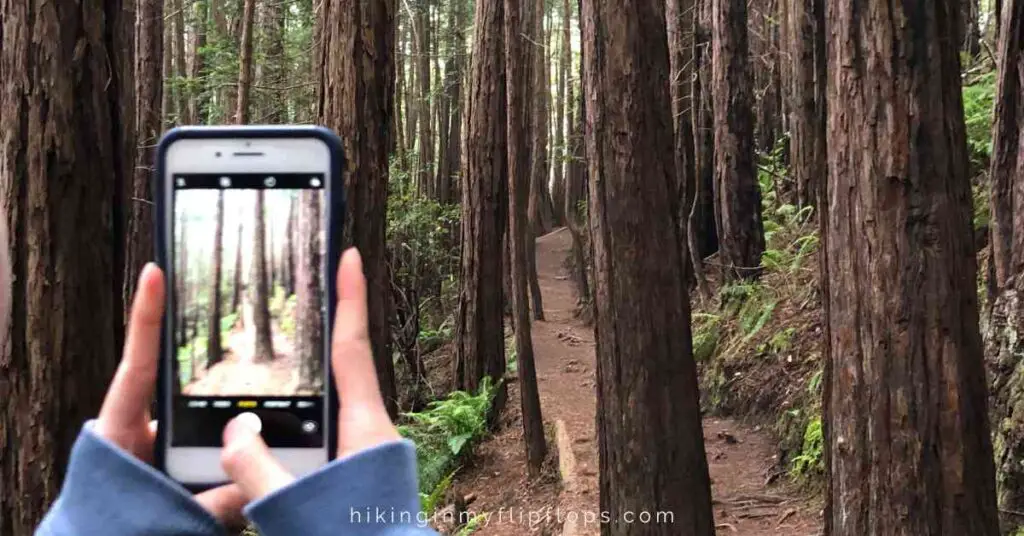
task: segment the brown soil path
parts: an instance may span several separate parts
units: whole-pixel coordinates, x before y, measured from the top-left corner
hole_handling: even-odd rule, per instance
[[[496,434],[477,447],[472,463],[457,475],[454,493],[472,497],[469,513],[489,515],[476,534],[500,536],[526,534],[599,534],[599,525],[586,519],[599,512],[597,444],[595,438],[595,362],[593,328],[583,325],[572,315],[577,301],[563,265],[571,244],[571,236],[564,228],[537,239],[538,270],[546,319],[532,324],[532,334],[543,413],[554,445],[555,421],[561,421],[567,437],[563,441],[573,453],[575,482],[559,484],[557,461],[550,462],[539,479],[526,478],[517,383],[511,386],[508,409]],[[717,533],[744,536],[813,536],[821,532],[817,507],[781,486],[765,484],[773,463],[773,445],[765,435],[730,420],[708,419],[704,422],[707,451],[714,492]]]
[[[276,325],[272,328],[274,360],[269,362],[255,362],[255,332],[253,318],[253,308],[246,298],[242,303],[242,318],[239,326],[232,330],[224,342],[222,361],[207,369],[198,371],[198,378],[183,388],[183,394],[197,396],[290,396],[299,393],[298,363],[295,354],[293,340]]]

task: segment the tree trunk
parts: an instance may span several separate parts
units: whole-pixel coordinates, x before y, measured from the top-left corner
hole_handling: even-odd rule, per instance
[[[129,191],[127,223],[123,297],[124,309],[124,321],[127,322],[133,295],[137,284],[137,278],[146,262],[152,258],[153,242],[152,183],[152,166],[155,159],[155,147],[163,130],[161,110],[151,104],[163,101],[163,80],[161,71],[164,60],[163,41],[164,37],[163,2],[158,0],[143,0],[138,3],[136,12],[135,75],[136,104],[134,121],[138,138],[138,148],[134,153],[134,170]]]
[[[418,102],[419,172],[418,182],[420,192],[428,197],[434,197],[432,185],[433,174],[431,168],[433,164],[433,135],[431,129],[432,123],[430,111],[431,100],[430,36],[429,0],[419,0],[416,21],[417,29],[417,41],[416,52],[417,80],[419,84]]]
[[[176,324],[178,328],[178,346],[186,344],[189,340],[188,333],[188,306],[190,305],[188,292],[189,286],[188,282],[189,274],[187,239],[188,228],[186,219],[183,212],[179,222],[180,226],[180,233],[178,236],[178,246],[176,250],[179,254],[179,265],[177,269],[179,276],[177,277],[178,287],[177,313],[179,318]]]
[[[819,84],[824,87],[825,81],[823,76],[819,78],[819,62],[824,65],[824,50],[818,50],[818,36],[823,30],[817,23],[813,0],[787,0],[789,4],[790,31],[789,50],[792,98],[790,110],[791,138],[790,144],[792,168],[797,187],[797,199],[799,206],[813,205],[817,197],[817,185],[826,175],[824,143],[826,137],[824,119],[824,100],[818,98],[825,93],[818,88]]]
[[[357,247],[361,253],[368,286],[368,306],[370,335],[381,392],[392,416],[397,415],[397,396],[390,342],[389,309],[390,285],[386,261],[387,253],[385,241],[388,179],[388,161],[389,133],[382,125],[388,125],[393,112],[394,66],[393,50],[395,1],[363,2],[356,0],[325,0],[321,13],[324,31],[322,42],[326,58],[320,74],[320,123],[339,132],[349,133],[345,138],[346,168],[345,177],[348,199],[348,208],[343,236],[343,243]]]
[[[1004,513],[1024,511],[1024,394],[1024,364],[1020,344],[1022,302],[1020,296],[1024,289],[1024,212],[1020,205],[1024,195],[1024,61],[1024,0],[1006,0],[1004,26],[998,46],[998,79],[991,169],[991,223],[990,228],[992,249],[990,282],[992,314],[986,330],[986,352],[992,391],[990,412],[994,435],[998,505]],[[1024,523],[1024,515],[1017,515],[1015,519],[1007,519],[1007,526]]]
[[[262,31],[265,42],[264,82],[260,85],[267,87],[268,96],[264,105],[266,110],[261,118],[261,122],[269,124],[283,124],[288,122],[287,104],[287,91],[283,89],[288,83],[288,67],[284,44],[285,32],[285,18],[284,3],[279,1],[269,1],[262,5]]]
[[[86,4],[8,0],[0,10],[0,64],[6,75],[0,97],[0,212],[9,235],[5,255],[10,261],[7,285],[11,307],[4,311],[0,366],[0,483],[0,535],[29,536],[59,491],[71,445],[86,419],[95,416],[118,360],[122,313],[122,265],[117,264],[122,235],[120,207],[125,187],[132,182],[133,155],[126,153],[126,142],[134,142],[134,113],[126,113],[119,103],[132,84],[132,64],[121,61],[121,52],[133,49],[125,18],[134,17],[133,7],[118,1]],[[129,111],[132,102],[121,101]]]
[[[587,274],[587,259],[584,253],[584,236],[586,232],[586,225],[580,209],[580,204],[585,202],[587,196],[583,139],[583,105],[582,90],[578,100],[574,94],[573,84],[569,83],[567,90],[568,100],[574,104],[569,109],[568,120],[570,129],[567,138],[570,146],[563,214],[566,218],[566,223],[572,236],[571,250],[573,269],[573,279],[576,287],[577,301],[577,315],[589,318],[590,314],[588,311],[591,297]]]
[[[827,237],[829,363],[824,395],[829,411],[824,417],[830,454],[827,535],[947,534],[998,535],[994,479],[976,291],[976,264],[971,225],[971,197],[957,43],[946,37],[956,35],[957,4],[952,0],[915,4],[894,4],[871,0],[847,0],[828,3],[828,65],[846,67],[829,70],[828,151],[829,194]]]
[[[174,48],[173,45],[173,35],[174,29],[173,24],[163,24],[164,17],[162,8],[162,18],[161,22],[163,29],[162,70],[161,85],[162,89],[161,102],[161,118],[164,128],[169,128],[176,123],[173,98],[173,87],[168,83],[174,76],[174,70],[172,61]],[[162,7],[167,7],[161,0]]]
[[[451,3],[449,19],[451,37],[449,45],[451,51],[449,59],[446,63],[444,100],[446,109],[443,119],[443,127],[446,131],[444,136],[445,142],[441,154],[438,172],[438,201],[444,205],[455,201],[453,183],[457,182],[461,156],[461,99],[465,57],[464,14],[463,2]]]
[[[212,263],[212,279],[209,298],[210,302],[207,336],[207,368],[221,361],[221,316],[222,312],[221,301],[221,286],[223,262],[224,195],[224,191],[220,190],[218,196],[216,214]]]
[[[567,111],[570,105],[567,99],[567,90],[571,59],[570,7],[569,0],[563,0],[561,15],[561,30],[559,52],[557,91],[557,103],[554,136],[555,155],[554,168],[554,177],[552,183],[551,193],[554,211],[554,225],[565,225],[564,213],[567,167],[566,157],[568,144],[565,135]]]
[[[254,243],[250,276],[250,282],[252,286],[252,304],[254,312],[253,317],[255,332],[255,342],[254,361],[271,361],[275,357],[273,348],[271,320],[269,309],[270,293],[268,287],[268,280],[266,256],[265,196],[263,190],[257,190],[254,214]],[[243,100],[239,91],[239,102]],[[243,110],[239,108],[240,117]]]
[[[186,91],[188,72],[186,61],[185,39],[184,38],[186,30],[184,15],[184,9],[182,0],[171,0],[174,29],[173,37],[174,51],[173,57],[175,81],[174,101],[177,124],[189,124],[188,109],[188,99]]]
[[[778,0],[764,0],[750,4],[749,26],[753,29],[747,32],[755,36],[750,45],[750,59],[751,99],[752,106],[755,113],[756,147],[764,154],[770,154],[783,131],[779,85],[780,81],[779,66],[780,51],[778,41]],[[758,88],[755,93],[752,88]]]
[[[192,124],[205,124],[209,122],[208,112],[209,102],[209,94],[203,86],[202,80],[206,75],[206,60],[204,50],[207,46],[207,27],[209,15],[208,0],[200,0],[194,4],[196,12],[196,21],[194,26],[192,46],[193,59],[191,63],[189,76],[192,88],[189,95],[189,117]]]
[[[296,223],[298,218],[297,213],[297,199],[292,197],[289,204],[288,218],[286,227],[285,248],[283,255],[283,270],[286,274],[284,279],[285,295],[290,296],[296,293],[295,251],[296,247],[294,240],[294,236],[297,231]]]
[[[535,60],[533,76],[535,93],[532,124],[533,144],[531,152],[532,158],[532,176],[530,190],[529,212],[532,232],[534,236],[540,236],[547,233],[553,225],[553,213],[548,185],[549,175],[549,155],[548,151],[550,84],[548,75],[547,52],[543,44],[547,42],[544,30],[544,18],[545,4],[544,0],[534,0],[536,13],[534,24],[533,45],[537,50],[534,56]]]
[[[300,365],[300,383],[303,388],[314,390],[322,385],[323,335],[321,275],[321,230],[320,191],[301,191],[300,196],[300,206],[297,212],[298,236],[299,240],[296,253],[296,330],[297,354]]]
[[[1021,126],[1024,121],[1024,0],[1007,0],[1005,25],[1000,34],[997,97],[993,130],[993,151],[990,170],[991,184],[991,260],[995,282],[991,286],[993,299],[1007,286],[1010,279],[1024,271],[1024,207],[1024,155],[1024,130]]]
[[[243,223],[240,218],[238,229],[235,263],[232,289],[233,287],[231,311],[240,314],[240,310],[242,291],[242,249]]]
[[[695,190],[695,197],[696,208],[691,209],[690,228],[699,238],[699,248],[695,256],[704,259],[719,250],[719,230],[717,194],[714,171],[714,136],[711,57],[712,0],[696,0],[694,24],[694,78],[692,92],[695,112],[693,117],[695,144],[695,179],[699,185]]]
[[[745,0],[713,0],[713,16],[712,93],[714,100],[714,128],[715,179],[720,222],[721,259],[726,279],[753,277],[757,275],[765,245],[761,211],[761,201],[754,159],[751,82],[748,70],[747,5]]]
[[[255,5],[255,0],[244,0],[239,58],[239,71],[235,117],[236,123],[242,125],[249,123],[249,106],[252,76],[253,32]],[[259,221],[263,221],[261,213]],[[260,202],[262,203],[262,196]]]
[[[477,0],[474,22],[474,32],[466,114],[465,157],[462,163],[462,252],[458,314],[456,326],[456,384],[460,389],[476,392],[485,376],[498,388],[491,413],[498,414],[504,406],[507,395],[504,384],[496,385],[505,373],[502,288],[494,283],[502,279],[503,236],[506,225],[507,199],[505,76],[503,37],[503,0]]]
[[[682,275],[686,253],[676,231],[676,186],[665,11],[663,0],[643,0],[623,6],[594,0],[584,0],[582,23],[587,103],[587,149],[590,177],[590,226],[593,242],[596,285],[597,422],[600,466],[600,510],[610,514],[612,521],[601,526],[602,535],[714,535],[708,468],[704,452],[696,372],[691,349],[689,301]],[[626,524],[621,513],[644,510],[673,511],[674,524]]]
[[[695,178],[693,122],[692,110],[693,106],[692,92],[694,43],[693,38],[695,5],[693,0],[666,0],[666,14],[669,56],[671,68],[670,75],[674,138],[674,156],[676,179],[672,201],[676,204],[679,240],[688,241],[689,216],[695,189]],[[703,274],[702,261],[699,256],[694,256],[695,264],[684,258],[684,282],[689,283],[689,275],[686,270],[692,263],[702,293],[708,286]],[[686,248],[688,243],[680,246]]]
[[[409,150],[405,136],[405,121],[403,117],[403,105],[406,101],[404,96],[408,90],[405,83],[406,55],[404,43],[408,23],[402,24],[400,14],[402,10],[398,10],[396,18],[395,62],[396,68],[396,75],[393,122],[394,142],[391,150],[396,152],[399,157],[399,164],[404,163],[404,158]]]
[[[537,380],[535,371],[529,314],[529,298],[527,292],[527,248],[532,246],[527,219],[530,173],[528,128],[531,116],[527,113],[527,101],[529,97],[531,62],[530,46],[520,29],[530,25],[533,6],[518,0],[504,0],[505,77],[507,81],[508,200],[510,259],[512,286],[511,300],[515,319],[515,345],[518,357],[522,418],[529,473],[533,476],[538,476],[546,453],[546,446]]]

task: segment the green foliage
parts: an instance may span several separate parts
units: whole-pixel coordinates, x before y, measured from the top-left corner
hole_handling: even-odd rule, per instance
[[[468,451],[468,447],[485,435],[487,431],[487,418],[495,392],[495,388],[489,378],[485,378],[478,393],[474,395],[463,391],[451,392],[446,399],[431,402],[423,412],[403,414],[407,422],[399,426],[400,434],[416,443],[419,464],[421,488],[433,491],[446,475],[451,472],[458,459]]]
[[[237,322],[238,316],[237,312],[233,312],[226,315],[221,318],[220,329],[222,334],[231,332]]]
[[[710,360],[717,348],[721,335],[721,331],[722,317],[718,315],[702,313],[695,313],[692,315],[693,325],[693,355],[696,362],[705,362]]]
[[[422,346],[431,347],[436,347],[448,341],[452,340],[454,334],[453,325],[453,320],[450,316],[442,321],[440,325],[435,328],[424,327],[419,331],[418,340]]]
[[[968,144],[971,154],[972,164],[982,167],[986,166],[992,152],[992,140],[991,135],[996,89],[996,71],[990,71],[975,78],[970,84],[963,87],[963,98],[965,121]]]
[[[989,225],[991,219],[990,210],[990,186],[989,182],[985,181],[972,185],[973,223],[973,228],[977,230],[984,228]]]
[[[761,345],[758,351],[776,354],[785,352],[791,347],[792,341],[796,333],[796,328],[790,327],[776,333],[772,336],[766,344]]]
[[[475,516],[456,532],[455,536],[468,536],[478,530],[487,518],[486,514],[481,513]]]
[[[505,343],[505,351],[507,366],[506,368],[508,372],[514,373],[518,373],[518,361],[517,348],[515,344],[514,336],[506,338]]]
[[[457,471],[453,471],[438,482],[429,493],[420,492],[421,511],[426,515],[430,516],[434,514],[439,506],[443,503],[445,496],[450,488],[454,477]]]
[[[282,314],[279,318],[279,323],[282,333],[294,338],[296,326],[296,319],[297,296],[292,293],[285,301]]]
[[[823,433],[821,416],[818,416],[810,420],[805,429],[801,452],[793,458],[792,463],[791,474],[795,476],[806,476],[813,473],[820,474],[824,472],[823,453]]]

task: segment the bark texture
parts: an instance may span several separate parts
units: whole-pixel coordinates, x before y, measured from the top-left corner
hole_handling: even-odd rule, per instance
[[[462,252],[459,302],[456,327],[456,382],[460,389],[476,392],[485,376],[496,382],[505,374],[503,318],[502,265],[504,232],[508,207],[506,172],[506,87],[503,36],[504,28],[504,0],[478,0],[476,4],[472,60],[467,99],[462,201]],[[502,383],[495,399],[495,414],[503,408],[507,394]]]
[[[135,17],[131,5],[114,0],[86,3],[0,0],[0,156],[0,209],[9,237],[4,254],[10,261],[6,290],[11,303],[0,323],[7,327],[0,335],[0,445],[0,535],[30,536],[59,490],[71,445],[83,422],[96,414],[121,352],[117,344],[122,325],[121,284],[124,267],[118,263],[123,188],[132,182],[127,168],[135,162],[124,143],[132,138],[134,115],[124,113],[119,100],[133,80],[120,55],[134,46],[124,32],[123,17]]]
[[[954,0],[897,4],[873,0],[846,0],[827,4],[828,59],[829,70],[828,161],[830,194],[827,215],[827,243],[829,363],[825,392],[829,484],[826,534],[849,536],[905,534],[922,535],[998,535],[994,479],[976,291],[976,269],[971,226],[971,200],[957,43],[948,37],[955,35],[959,8]]]
[[[695,364],[692,358],[689,301],[682,275],[685,252],[681,248],[672,193],[676,191],[664,0],[643,0],[620,5],[594,0],[584,0],[582,18],[590,191],[590,226],[593,242],[596,293],[597,419],[600,466],[600,507],[614,520],[600,527],[603,535],[714,535],[708,469],[704,451]],[[643,510],[673,511],[675,524],[626,524],[621,519],[622,512]]]
[[[388,179],[388,153],[395,81],[394,45],[395,29],[395,1],[324,0],[320,15],[323,29],[320,74],[320,122],[343,135],[347,163],[344,175],[348,207],[343,235],[343,244],[359,248],[367,281],[370,335],[381,392],[392,416],[397,415],[397,402],[389,327],[390,287],[386,257],[385,235]]]
[[[990,170],[991,188],[991,258],[994,280],[990,287],[994,297],[1007,287],[1008,280],[1024,271],[1024,125],[1024,41],[1024,0],[1005,0],[1004,26],[1000,35],[997,95],[993,133],[993,151]]]
[[[545,457],[546,446],[537,380],[534,363],[527,285],[527,248],[533,246],[528,224],[529,183],[530,179],[528,126],[530,121],[527,104],[529,98],[531,63],[528,43],[520,31],[521,27],[528,26],[533,6],[518,0],[504,0],[504,27],[507,91],[507,137],[509,193],[508,197],[510,266],[512,285],[511,299],[514,317],[516,354],[518,360],[522,418],[529,473],[538,475]]]
[[[748,65],[747,6],[746,0],[713,0],[712,21],[712,94],[714,101],[714,140],[716,200],[718,207],[721,256],[725,278],[745,278],[757,275],[765,245],[761,209],[761,200],[756,171],[754,149],[751,78]]]

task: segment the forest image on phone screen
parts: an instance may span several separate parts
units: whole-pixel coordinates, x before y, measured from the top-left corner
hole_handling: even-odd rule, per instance
[[[174,341],[179,393],[186,397],[288,397],[319,396],[323,391],[323,260],[325,253],[322,189],[189,188],[185,178],[179,178],[174,203],[175,298]]]

